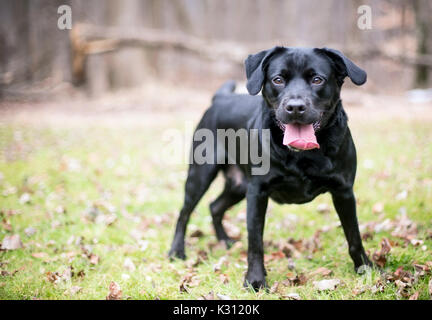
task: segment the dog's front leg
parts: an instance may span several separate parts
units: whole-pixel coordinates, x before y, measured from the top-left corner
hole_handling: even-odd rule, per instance
[[[347,190],[332,192],[333,203],[340,219],[348,243],[349,253],[354,263],[355,269],[357,272],[361,272],[360,267],[364,265],[372,266],[371,262],[368,258],[363,247],[359,229],[356,211],[356,202],[352,187]]]
[[[263,191],[261,185],[255,185],[249,184],[246,196],[247,198],[247,219],[248,241],[248,270],[245,279],[244,286],[247,287],[250,285],[256,290],[267,287],[265,279],[266,272],[264,265],[264,259],[263,236],[265,220],[265,216],[268,202],[268,196],[267,192]]]

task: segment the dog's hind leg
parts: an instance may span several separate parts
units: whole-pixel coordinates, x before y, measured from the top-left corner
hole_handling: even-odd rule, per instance
[[[184,241],[187,225],[192,212],[201,198],[217,175],[218,170],[218,166],[214,164],[204,164],[202,165],[192,164],[189,169],[188,175],[185,187],[185,195],[184,204],[181,210],[177,223],[173,242],[168,256],[184,259],[186,258],[184,247]]]
[[[247,185],[242,173],[236,166],[230,166],[225,172],[225,176],[226,180],[224,189],[217,199],[210,204],[210,208],[213,224],[218,241],[224,241],[228,249],[235,241],[228,236],[222,224],[222,220],[225,213],[229,208],[238,203],[245,198],[247,187]]]

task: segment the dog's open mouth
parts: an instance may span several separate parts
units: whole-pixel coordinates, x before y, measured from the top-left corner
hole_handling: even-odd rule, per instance
[[[279,127],[284,131],[283,144],[295,151],[299,151],[310,150],[320,148],[316,138],[315,131],[319,129],[319,122],[311,124],[284,124],[280,122]]]

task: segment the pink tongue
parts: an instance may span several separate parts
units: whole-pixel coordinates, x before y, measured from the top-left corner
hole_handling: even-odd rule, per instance
[[[312,124],[308,125],[292,124],[286,124],[284,133],[283,144],[287,146],[291,146],[297,149],[304,150],[309,150],[314,149],[320,147],[316,140],[315,131]]]

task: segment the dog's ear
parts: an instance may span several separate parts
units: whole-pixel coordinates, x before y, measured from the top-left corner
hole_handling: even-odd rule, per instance
[[[362,85],[366,82],[367,78],[366,72],[360,68],[349,59],[345,55],[339,51],[334,49],[324,48],[318,49],[318,50],[328,56],[334,63],[337,72],[340,78],[341,84],[343,83],[343,80],[347,75],[355,85]]]
[[[245,62],[245,67],[247,79],[247,89],[250,95],[257,95],[260,91],[262,87],[265,78],[264,69],[269,59],[275,52],[279,50],[284,49],[283,47],[275,47],[268,50],[262,51],[258,53],[253,55],[249,55]]]

